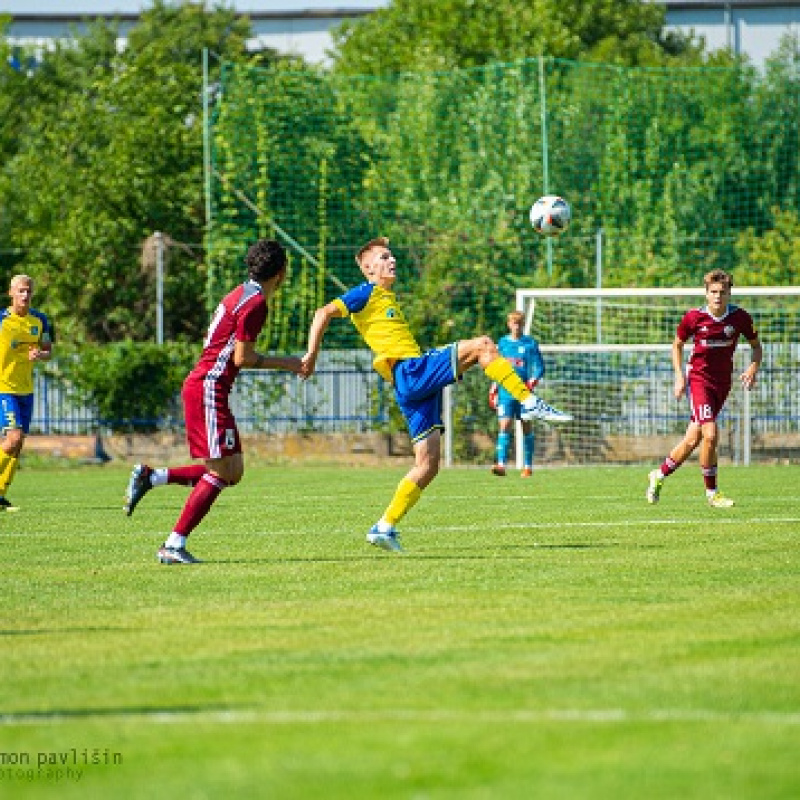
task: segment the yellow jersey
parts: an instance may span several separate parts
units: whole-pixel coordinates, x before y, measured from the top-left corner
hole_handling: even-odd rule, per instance
[[[13,312],[11,308],[6,308],[0,314],[0,393],[24,395],[33,393],[33,372],[34,362],[29,359],[29,350],[33,347],[38,347],[53,340],[53,330],[48,318],[42,313],[32,308],[25,316],[20,316]]]
[[[397,305],[395,293],[371,283],[365,283],[352,289],[333,301],[343,316],[349,317],[374,356],[373,367],[385,380],[392,382],[392,367],[395,361],[420,356],[422,352],[408,325],[407,321]]]

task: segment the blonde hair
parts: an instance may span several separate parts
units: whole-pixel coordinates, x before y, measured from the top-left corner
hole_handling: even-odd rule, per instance
[[[513,319],[517,319],[521,321],[524,319],[524,313],[518,310],[515,310],[508,313],[507,318],[509,322]]]
[[[364,275],[368,276],[368,272],[363,263],[364,256],[372,249],[376,247],[388,247],[389,243],[389,239],[386,237],[378,237],[369,241],[359,249],[355,257],[356,262]]]
[[[25,274],[17,274],[11,278],[9,285],[9,290],[13,290],[14,286],[18,284],[24,282],[29,284],[32,292],[34,287],[34,283],[33,279],[29,276]]]

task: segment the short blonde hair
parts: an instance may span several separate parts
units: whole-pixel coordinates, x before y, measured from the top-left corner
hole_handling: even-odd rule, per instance
[[[364,256],[372,249],[376,247],[388,247],[389,243],[389,239],[386,237],[378,237],[369,241],[359,249],[355,257],[356,262],[364,275],[367,277],[368,273],[363,264]]]
[[[33,279],[29,276],[25,274],[17,274],[11,278],[9,285],[9,290],[13,290],[16,285],[24,282],[30,285],[31,290],[33,290],[34,284]]]
[[[518,310],[515,310],[508,313],[507,317],[507,321],[511,321],[512,319],[516,319],[520,321],[524,320],[524,313]]]

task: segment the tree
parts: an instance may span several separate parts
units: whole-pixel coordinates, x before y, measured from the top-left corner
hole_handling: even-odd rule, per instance
[[[774,208],[775,226],[760,236],[750,228],[739,235],[736,245],[739,257],[739,262],[734,272],[737,284],[747,286],[799,285],[800,281],[800,215],[797,211]]]
[[[126,49],[118,51],[116,27],[99,21],[85,33],[42,54],[39,66],[29,74],[1,74],[0,80],[13,88],[20,108],[0,120],[0,148],[5,159],[0,171],[0,237],[24,253],[17,267],[37,277],[40,303],[59,321],[60,334],[67,339],[103,342],[122,338],[153,339],[155,323],[154,274],[141,259],[143,241],[157,229],[186,246],[173,249],[165,290],[170,335],[196,337],[205,322],[204,269],[201,245],[204,227],[202,163],[202,83],[201,54],[204,47],[231,58],[243,59],[250,24],[229,9],[190,3],[172,4],[157,0],[129,33]]]
[[[567,59],[589,59],[628,65],[662,64],[674,56],[698,57],[701,51],[689,38],[664,32],[665,10],[657,4],[638,0],[533,0],[523,3],[512,0],[395,0],[390,4],[355,22],[347,21],[334,31],[334,69],[345,74],[375,75],[423,70],[444,70],[479,66],[492,62],[509,62],[539,56]]]

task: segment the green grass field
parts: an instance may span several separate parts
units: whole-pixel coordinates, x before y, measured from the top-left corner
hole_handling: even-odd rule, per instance
[[[722,467],[722,488],[739,503],[730,511],[707,508],[696,463],[670,478],[658,507],[644,503],[647,468],[540,470],[532,481],[493,478],[485,469],[443,472],[402,525],[405,556],[367,547],[363,535],[386,504],[403,469],[253,466],[240,486],[225,492],[190,544],[202,566],[159,566],[154,553],[177,516],[188,490],[172,485],[150,493],[130,520],[120,510],[128,468],[23,469],[9,494],[24,510],[0,517],[2,616],[0,639],[0,797],[86,798],[648,798],[798,798],[800,787],[800,466]]]

